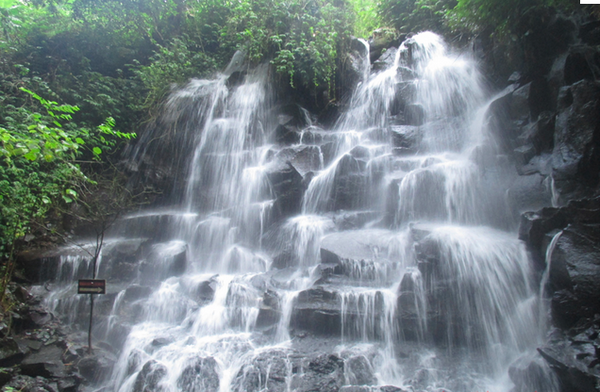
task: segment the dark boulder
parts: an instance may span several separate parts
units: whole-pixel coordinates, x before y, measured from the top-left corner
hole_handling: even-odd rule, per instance
[[[18,363],[23,359],[25,354],[14,339],[10,337],[6,337],[0,340],[0,367],[10,367]]]
[[[600,324],[596,323],[589,334],[585,331],[581,334],[569,337],[559,330],[555,330],[550,334],[549,340],[545,345],[537,350],[555,373],[559,381],[560,385],[562,391],[585,392],[596,392],[600,386],[600,368],[598,360],[599,348],[600,341],[598,338],[598,332]]]
[[[572,224],[563,230],[556,244],[551,256],[550,269],[550,286],[557,295],[553,297],[552,302],[553,321],[561,326],[569,326],[581,318],[590,317],[600,312],[600,250],[597,246],[600,242],[600,230],[597,225]]]
[[[205,358],[198,358],[191,364],[184,369],[177,381],[177,385],[182,391],[193,392],[218,392],[220,383],[218,372],[218,365],[214,358],[210,357]]]
[[[404,112],[404,118],[407,125],[419,126],[424,124],[426,120],[426,116],[424,107],[420,104],[416,104],[406,104]]]
[[[525,73],[530,76],[538,74],[544,75],[548,73],[554,58],[567,50],[569,45],[575,41],[577,32],[577,28],[574,22],[565,16],[557,12],[556,8],[548,7],[532,7],[521,16],[517,24],[515,31],[521,39],[521,43],[523,52]]]
[[[370,61],[368,57],[368,49],[364,41],[357,38],[353,37],[350,43],[350,50],[347,54],[342,66],[341,75],[343,91],[342,96],[345,97],[351,95],[357,84],[363,80],[365,75],[365,70],[368,70],[370,66]]]
[[[160,382],[167,373],[166,367],[154,360],[146,362],[136,377],[132,392],[161,392],[165,390],[160,384]]]
[[[183,275],[187,267],[187,263],[188,245],[181,241],[171,241],[166,243],[161,243],[153,245],[151,250],[139,267],[139,272],[142,278],[148,281],[167,278],[167,277]]]
[[[288,371],[288,356],[286,352],[273,350],[259,354],[249,363],[243,365],[233,381],[233,390],[249,392],[269,391],[270,392],[283,392],[288,391],[286,381],[289,376]]]
[[[373,385],[377,383],[372,366],[371,365],[365,356],[360,355],[360,356],[351,357],[345,361],[346,382],[349,384],[358,386],[365,385]]]
[[[54,380],[49,380],[42,377],[33,377],[25,375],[16,375],[10,382],[6,384],[3,390],[6,391],[35,392],[63,392],[59,387],[58,383]]]
[[[508,372],[510,378],[515,386],[512,392],[544,391],[556,390],[558,386],[558,380],[548,365],[540,355],[532,357],[528,355],[519,359],[510,365]]]
[[[274,159],[289,162],[304,178],[308,172],[322,170],[323,158],[320,147],[315,145],[300,145],[283,149],[277,153]]]
[[[389,29],[377,29],[372,32],[372,36],[369,38],[368,43],[370,47],[370,58],[372,64],[375,60],[381,56],[383,51],[393,45],[396,40],[395,34]]]
[[[270,290],[266,290],[263,295],[259,310],[259,313],[257,317],[256,324],[257,328],[270,326],[276,324],[279,320],[281,316],[280,301],[279,295],[274,291]]]
[[[78,361],[77,366],[79,372],[89,383],[95,383],[105,379],[110,375],[117,360],[117,358],[109,352],[95,348],[93,354],[85,356]]]
[[[346,154],[339,161],[335,170],[333,188],[330,199],[332,204],[331,208],[334,210],[349,210],[359,208],[365,202],[364,197],[364,187],[366,184],[366,178],[363,171],[364,167],[364,161],[354,158],[351,154]]]
[[[538,154],[552,150],[554,143],[555,115],[550,111],[544,111],[539,114],[536,121],[526,126],[522,134],[518,138],[518,142],[523,145],[530,144],[535,148],[536,155]]]
[[[552,176],[559,203],[564,205],[567,200],[590,196],[598,186],[600,179],[600,153],[598,149],[600,145],[600,83],[583,80],[573,85],[562,88],[559,95],[558,112],[555,125],[554,146],[552,160]]]
[[[328,291],[321,287],[316,287],[300,292],[295,302],[290,323],[290,327],[312,332],[317,335],[339,335],[341,332],[341,305],[339,297],[334,292]]]
[[[302,185],[302,177],[298,171],[288,162],[283,162],[276,159],[266,168],[266,175],[276,199],[273,209],[280,218],[292,215],[299,212],[304,189]]]
[[[374,72],[384,71],[394,65],[398,49],[394,47],[391,47],[383,52],[379,58],[373,62],[371,70]]]
[[[292,145],[300,143],[300,135],[297,130],[293,127],[288,126],[280,124],[276,127],[274,132],[275,136],[275,143],[282,145]]]
[[[570,85],[582,80],[587,80],[594,81],[600,74],[600,53],[597,49],[587,46],[577,46],[571,48],[565,60],[564,67],[564,81],[565,85]]]
[[[595,21],[591,21],[583,24],[579,26],[579,36],[583,43],[594,46],[596,45],[600,45],[600,21],[596,20]]]
[[[344,361],[336,355],[323,354],[312,358],[309,361],[304,374],[300,377],[295,377],[292,381],[292,387],[299,392],[338,392],[344,383]]]
[[[552,205],[552,196],[549,178],[535,172],[534,174],[518,176],[510,185],[505,196],[510,209],[514,213],[516,218],[526,211],[536,210],[548,206]]]
[[[399,155],[414,154],[418,152],[419,144],[422,139],[422,134],[419,127],[407,125],[405,126],[392,126],[391,129],[392,146],[394,147],[394,154]]]
[[[59,378],[65,376],[65,367],[62,359],[63,349],[54,345],[42,347],[39,352],[33,352],[25,357],[20,366],[22,374],[23,374],[33,377],[46,377]]]

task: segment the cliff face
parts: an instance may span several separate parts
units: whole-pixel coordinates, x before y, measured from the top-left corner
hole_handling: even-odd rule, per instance
[[[516,213],[521,213],[520,238],[525,241],[542,276],[542,287],[549,301],[551,329],[546,342],[538,351],[559,377],[562,391],[599,391],[600,361],[600,246],[600,122],[600,23],[567,18],[549,9],[522,16],[519,39],[507,46],[480,39],[476,41],[475,47],[492,81],[506,88],[490,106],[489,120],[498,143],[506,155],[514,161],[518,176],[507,194]],[[525,390],[528,380],[535,379],[538,366],[533,361],[525,366],[514,366],[510,374],[519,390]]]

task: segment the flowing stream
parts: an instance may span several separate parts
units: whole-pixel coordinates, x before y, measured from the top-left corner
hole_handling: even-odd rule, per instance
[[[323,129],[299,106],[293,115],[284,113],[268,83],[268,68],[249,69],[240,85],[229,85],[227,72],[214,80],[195,80],[171,95],[165,107],[171,127],[187,133],[190,150],[182,194],[174,195],[172,206],[128,215],[116,225],[104,247],[96,275],[108,279],[108,295],[98,297],[94,340],[116,357],[112,372],[90,389],[121,392],[230,391],[338,391],[340,386],[357,386],[357,391],[511,391],[508,367],[522,357],[534,355],[545,331],[539,285],[523,243],[516,239],[515,224],[504,199],[503,168],[493,163],[497,145],[486,129],[486,112],[491,98],[474,61],[466,54],[452,52],[438,35],[424,31],[401,44],[387,69],[371,73],[368,60],[348,107],[332,129]],[[73,249],[65,250],[49,305],[75,327],[86,328],[81,316],[88,310],[88,298],[74,296],[73,280],[91,276],[89,258]],[[277,133],[284,129],[298,137],[287,143],[277,142]],[[321,371],[322,358],[332,371]],[[548,392],[556,388],[548,375]]]

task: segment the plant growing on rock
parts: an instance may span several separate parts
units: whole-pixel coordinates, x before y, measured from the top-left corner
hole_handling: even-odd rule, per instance
[[[15,255],[20,245],[36,228],[43,227],[47,230],[52,230],[45,221],[49,212],[62,206],[74,202],[79,196],[78,190],[84,184],[95,183],[80,169],[81,159],[99,160],[101,156],[114,147],[119,139],[128,140],[136,136],[132,133],[122,133],[114,129],[114,120],[109,118],[94,130],[87,129],[70,122],[73,114],[79,110],[77,106],[62,104],[48,100],[29,90],[22,88],[29,98],[25,105],[18,107],[9,107],[3,123],[0,127],[0,211],[0,258],[2,262],[0,282],[0,303],[3,311],[11,305],[5,302],[7,286],[15,269]]]

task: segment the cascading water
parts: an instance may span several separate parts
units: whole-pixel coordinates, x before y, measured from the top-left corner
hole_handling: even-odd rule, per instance
[[[185,140],[194,140],[183,197],[176,197],[171,209],[141,212],[123,218],[112,241],[105,246],[98,276],[109,278],[109,295],[103,297],[106,322],[97,324],[94,335],[113,347],[118,357],[110,378],[101,381],[100,389],[123,392],[186,391],[334,391],[347,384],[374,391],[387,384],[408,390],[439,391],[507,391],[513,388],[507,374],[509,364],[536,348],[545,324],[539,320],[541,301],[524,245],[504,229],[513,223],[502,214],[501,170],[479,162],[478,151],[493,151],[493,139],[485,132],[486,93],[475,63],[464,54],[451,53],[438,35],[425,31],[401,44],[389,69],[368,75],[368,63],[346,111],[332,130],[321,129],[300,109],[294,127],[286,128],[290,121],[268,88],[266,67],[248,72],[240,86],[230,86],[225,75],[213,81],[194,81],[168,99],[165,122],[193,134]],[[85,311],[85,302],[66,298],[73,290],[68,280],[88,274],[91,266],[80,256],[64,256],[58,286],[48,301],[57,312]],[[298,136],[286,145],[275,141],[281,127]]]

